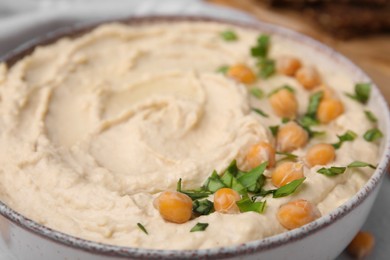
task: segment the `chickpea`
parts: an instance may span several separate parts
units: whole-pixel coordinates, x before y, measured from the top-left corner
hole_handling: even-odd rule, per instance
[[[374,236],[371,233],[365,232],[360,231],[351,242],[347,248],[347,252],[354,257],[358,259],[362,259],[368,255],[372,250],[374,246],[375,240]]]
[[[300,126],[296,123],[292,121],[291,121],[286,124],[280,127],[278,132],[277,135],[277,146],[279,151],[284,152],[290,152],[296,149],[303,147],[307,144],[309,136],[308,135],[307,131],[305,130]]]
[[[289,76],[294,76],[295,72],[301,67],[301,63],[298,58],[285,56],[277,59],[276,63],[277,71],[282,74]]]
[[[292,119],[296,116],[298,109],[298,103],[294,94],[290,91],[286,89],[282,89],[277,92],[269,97],[269,101],[274,111],[279,117]]]
[[[234,79],[239,82],[246,84],[250,84],[255,82],[256,78],[256,76],[252,70],[247,66],[243,64],[237,64],[235,65],[230,67],[227,73],[228,76]]]
[[[277,218],[280,224],[284,227],[289,230],[293,229],[298,228],[313,221],[321,216],[321,214],[315,205],[306,200],[300,199],[299,200],[291,201],[286,204],[282,205],[279,209],[277,213]]]
[[[228,188],[223,188],[214,193],[214,207],[217,212],[224,213],[232,214],[240,212],[236,202],[240,200],[241,198],[239,194],[239,193],[232,189]]]
[[[185,194],[179,192],[173,191],[165,191],[156,198],[154,202],[155,207],[159,210],[160,215],[167,221],[175,223],[184,223],[191,219],[192,213],[192,201],[190,197]]]
[[[303,170],[303,164],[301,163],[289,162],[285,162],[276,167],[276,168],[272,174],[272,182],[276,187],[280,187],[285,185],[293,181],[304,177]]]
[[[309,66],[307,67],[303,67],[298,70],[295,75],[296,79],[300,82],[305,89],[310,90],[314,88],[320,84],[321,83],[320,76],[318,72],[314,67]]]
[[[306,154],[306,161],[310,167],[312,167],[316,165],[325,165],[331,162],[335,159],[335,149],[332,145],[323,143],[318,144],[314,145],[313,146],[309,148]]]
[[[339,116],[344,112],[344,108],[343,104],[340,100],[332,98],[330,99],[322,99],[320,103],[317,110],[317,118],[321,123],[326,124],[337,118]]]
[[[266,161],[268,161],[268,166],[266,167],[270,168],[274,166],[275,164],[275,151],[274,146],[266,142],[262,141],[261,141],[250,148],[249,151],[246,156],[245,161],[246,163],[249,167],[249,169],[252,169],[258,166],[262,163]]]

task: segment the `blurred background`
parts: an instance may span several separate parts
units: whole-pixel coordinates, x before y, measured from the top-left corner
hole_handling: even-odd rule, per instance
[[[24,43],[56,29],[71,26],[76,26],[100,20],[134,16],[153,15],[200,15],[232,20],[249,23],[255,23],[259,20],[283,26],[308,35],[330,46],[348,57],[368,73],[384,94],[388,102],[390,102],[390,0],[206,0],[68,0],[0,0],[0,57]],[[377,200],[368,219],[363,228],[373,233],[376,238],[376,248],[368,259],[389,259],[390,253],[390,182],[389,174],[385,180]],[[13,256],[0,253],[0,259],[14,259]],[[337,259],[350,259],[347,254],[343,254]]]

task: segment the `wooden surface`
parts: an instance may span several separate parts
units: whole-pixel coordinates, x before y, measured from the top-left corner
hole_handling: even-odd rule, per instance
[[[390,104],[390,35],[383,35],[364,37],[344,41],[335,39],[301,17],[299,13],[290,10],[270,9],[265,5],[255,0],[208,0],[209,2],[223,5],[235,8],[249,13],[257,17],[259,20],[287,27],[310,36],[332,47],[349,58],[366,71],[367,73],[379,87]]]

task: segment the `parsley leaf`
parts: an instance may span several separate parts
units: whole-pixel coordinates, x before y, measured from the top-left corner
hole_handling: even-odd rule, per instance
[[[214,193],[218,190],[222,188],[226,187],[224,183],[221,181],[220,177],[215,170],[212,174],[206,181],[206,182],[203,187],[204,189],[209,191],[213,193]]]
[[[182,190],[182,179],[180,178],[177,184],[177,191],[185,194],[191,198],[193,200],[195,200],[208,197],[211,193],[210,191],[199,189],[201,190]]]
[[[212,201],[205,199],[203,200],[197,200],[193,201],[193,212],[198,214],[201,215],[208,215],[214,211],[214,206]]]
[[[137,223],[137,225],[139,228],[140,229],[146,234],[148,235],[148,231],[146,229],[141,223]]]
[[[299,157],[298,156],[291,153],[281,152],[277,152],[275,153],[279,155],[283,155],[285,156],[280,159],[276,161],[279,161],[277,162],[284,160],[295,160]]]
[[[322,168],[317,171],[319,173],[328,176],[334,176],[345,173],[346,167],[335,167],[333,166],[329,168]]]
[[[376,169],[377,167],[371,164],[364,162],[359,161],[355,161],[351,163],[346,167],[350,168],[363,167],[369,167],[373,169]]]
[[[253,111],[264,117],[269,117],[268,114],[267,114],[261,110],[256,108],[252,108]]]
[[[226,65],[222,65],[224,66],[219,66],[221,67],[217,68],[216,72],[220,73],[225,74],[228,72],[229,68],[230,67]]]
[[[256,202],[252,201],[249,197],[245,197],[240,200],[236,202],[236,203],[240,210],[240,212],[247,212],[251,211],[259,213],[263,213],[266,205],[266,201],[260,202],[261,201]]]
[[[373,169],[377,169],[375,168],[377,167],[371,164],[359,161],[355,161],[344,167],[335,167],[333,166],[329,168],[322,168],[317,171],[319,173],[328,176],[334,176],[339,175],[344,173],[347,168],[348,168],[369,167]]]
[[[275,73],[276,69],[275,68],[275,61],[271,59],[265,59],[265,58],[258,61],[257,65],[260,70],[260,77],[266,79],[268,78]]]
[[[268,35],[262,35],[258,37],[257,41],[257,45],[251,48],[251,54],[253,57],[257,57],[264,58],[267,56],[269,48],[270,38]]]
[[[250,89],[250,93],[255,97],[258,99],[260,99],[264,97],[264,93],[261,89],[254,87]]]
[[[269,128],[273,136],[276,137],[277,134],[279,129],[279,125],[275,125],[277,126],[269,126]]]
[[[373,129],[368,130],[363,136],[364,139],[369,142],[373,142],[382,137],[383,137],[383,136],[382,132],[378,129],[377,128],[373,128]]]
[[[317,110],[320,102],[323,96],[323,91],[319,91],[310,96],[307,111],[305,116],[315,120],[316,118]]]
[[[273,90],[270,93],[269,92],[267,96],[269,97],[281,90],[284,89],[285,89],[291,92],[292,93],[296,92],[295,91],[294,88],[290,87],[292,86],[286,85],[284,85],[280,87]]]
[[[237,178],[238,181],[246,188],[248,192],[259,192],[262,187],[263,186],[265,181],[265,177],[263,174],[268,164],[268,162],[264,162],[250,171],[244,174]]]
[[[361,103],[366,104],[369,99],[370,95],[371,88],[371,84],[369,83],[359,83],[355,84],[355,90],[354,88],[355,93],[354,94],[346,93],[345,94],[349,97]]]
[[[373,123],[376,123],[378,121],[375,115],[370,111],[366,110],[365,112],[364,110],[365,116],[366,114],[367,119]]]
[[[234,31],[230,30],[226,30],[226,31],[221,32],[221,34],[220,34],[222,38],[226,41],[236,41],[238,40],[238,36],[237,35]]]
[[[355,139],[357,136],[358,135],[354,132],[350,130],[348,130],[342,135],[337,135],[337,136],[339,140],[337,143],[332,144],[335,149],[339,149],[342,145],[344,142],[351,141],[355,140]]]
[[[195,232],[202,231],[206,230],[209,225],[208,223],[202,223],[198,222],[190,231],[191,232]]]
[[[275,191],[273,194],[273,198],[278,198],[287,196],[295,192],[299,186],[303,183],[306,178],[302,178],[292,181],[289,183],[275,190]]]

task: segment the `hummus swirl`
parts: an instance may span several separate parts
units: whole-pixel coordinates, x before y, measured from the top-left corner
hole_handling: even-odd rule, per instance
[[[153,206],[153,201],[161,191],[175,189],[178,178],[183,178],[183,183],[187,189],[200,187],[213,170],[223,171],[233,159],[242,160],[242,153],[252,144],[262,140],[274,142],[268,127],[273,119],[265,119],[251,111],[254,103],[269,111],[269,105],[260,105],[249,95],[247,87],[214,71],[221,65],[242,62],[251,62],[248,49],[255,40],[258,32],[236,28],[240,35],[240,42],[227,44],[219,38],[219,32],[225,29],[227,25],[210,23],[178,23],[132,27],[119,24],[104,25],[76,39],[62,39],[52,45],[39,47],[8,70],[4,64],[0,66],[1,119],[0,124],[0,197],[10,207],[44,225],[78,237],[111,244],[138,247],[168,249],[187,249],[206,248],[237,244],[279,233],[285,230],[274,217],[278,207],[291,198],[270,199],[265,214],[250,212],[232,215],[216,213],[198,218],[181,225],[165,222]],[[306,168],[307,183],[302,192],[291,197],[310,196],[322,212],[326,213],[344,202],[364,184],[369,174],[350,177],[351,184],[345,186],[347,175],[329,179]],[[339,156],[337,162],[345,163],[358,158],[375,163],[376,144],[363,143],[372,152],[362,156],[355,152]],[[356,126],[353,130],[360,133],[365,129],[358,118],[345,115],[331,131],[338,133],[344,131],[343,125]],[[211,223],[206,231],[193,233],[188,232],[197,221]],[[345,150],[362,145],[362,140],[342,146]],[[136,227],[138,222],[147,227],[149,235],[145,235]],[[307,94],[301,94],[300,110],[304,110]],[[277,86],[282,79],[278,77],[266,84]],[[347,104],[353,111],[360,108],[351,102]]]

